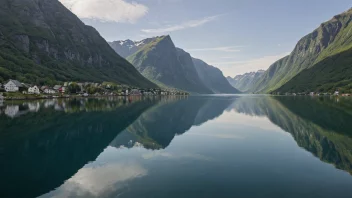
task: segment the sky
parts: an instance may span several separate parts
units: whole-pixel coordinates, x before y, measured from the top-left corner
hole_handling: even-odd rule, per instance
[[[300,38],[311,32],[324,22],[352,7],[352,0],[227,0],[106,0],[59,0],[86,24],[95,27],[107,41],[112,41],[129,39],[137,41],[151,37],[163,35],[170,35],[176,46],[185,50],[193,56],[221,69],[225,76],[232,76],[262,69],[266,69],[273,63],[291,52]]]

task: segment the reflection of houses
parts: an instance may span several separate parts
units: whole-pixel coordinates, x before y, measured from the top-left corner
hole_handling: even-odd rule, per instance
[[[20,82],[16,80],[11,80],[11,78],[8,82],[8,83],[5,84],[4,87],[7,93],[8,92],[18,92],[20,88],[24,87],[23,86]]]
[[[46,100],[44,103],[44,107],[47,108],[48,108],[55,105],[56,101],[54,100]]]
[[[40,106],[39,102],[35,103],[28,103],[28,107],[30,112],[38,112],[40,110]]]
[[[40,94],[40,91],[38,87],[36,86],[32,86],[34,87],[29,87],[28,92],[30,94]]]
[[[10,117],[12,118],[16,117],[19,113],[19,106],[17,105],[13,105],[11,106],[7,106],[5,110],[5,114]]]

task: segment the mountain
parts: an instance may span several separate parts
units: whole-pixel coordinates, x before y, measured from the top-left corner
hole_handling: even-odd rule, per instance
[[[340,57],[339,64],[338,72],[344,71],[351,72],[351,64],[343,60],[341,56],[347,57],[348,50],[352,48],[352,27],[351,23],[352,17],[352,9],[351,9],[343,13],[335,16],[330,20],[322,24],[314,31],[301,39],[291,53],[291,54],[274,63],[265,73],[251,90],[251,91],[268,93],[278,89],[291,80],[298,74],[304,71],[303,78],[309,77],[312,84],[316,84],[316,86],[312,86],[312,90],[320,87],[319,83],[327,83],[339,86],[339,82],[342,82],[344,86],[346,81],[351,82],[351,78],[337,74],[334,78],[335,81],[327,82],[331,74],[324,72],[332,71],[335,73],[335,66],[338,65],[334,62],[337,57]],[[290,83],[297,84],[304,87],[305,85],[301,83],[296,79]],[[328,64],[331,69],[324,69],[321,67],[326,67]],[[322,72],[324,73],[316,73],[313,75],[312,71],[317,72]],[[325,76],[323,80],[320,79],[321,76]],[[293,86],[290,86],[284,90],[289,89]]]
[[[134,65],[141,74],[153,82],[161,86],[171,87],[187,91],[193,93],[213,93],[210,89],[206,87],[199,77],[190,54],[180,49],[176,48],[170,36],[159,36],[161,37],[156,37],[137,42],[119,41],[111,43],[110,44],[117,53],[122,54],[126,57],[127,55],[127,60]],[[115,46],[119,45],[119,47]]]
[[[284,93],[289,92],[293,93],[294,92],[328,92],[332,93],[338,89],[341,93],[352,93],[352,48],[346,51],[327,58],[320,62],[315,65],[311,68],[304,70],[297,75],[281,87],[274,92]]]
[[[265,72],[265,70],[260,70],[256,72],[254,72],[246,73],[242,75],[238,75],[233,78],[229,76],[227,78],[228,82],[234,87],[239,90],[243,92],[249,92],[249,91],[257,82],[263,75]]]
[[[145,76],[152,81],[162,86],[167,86],[198,93],[226,93],[228,94],[239,93],[239,91],[231,86],[218,68],[208,65],[204,61],[190,57],[190,54],[179,48],[176,48],[170,37],[171,36],[159,36],[161,37],[148,38],[141,41],[133,41],[129,40],[109,42],[110,46],[120,55],[126,58]],[[177,75],[171,75],[175,73]]]
[[[236,88],[232,87],[225,77],[224,76],[221,70],[213,66],[209,65],[203,61],[199,59],[193,58],[193,62],[195,66],[197,72],[202,82],[210,89],[215,93],[221,93],[230,94],[241,93]]]
[[[4,81],[10,78],[14,78],[21,81],[25,82],[41,84],[46,83],[55,83],[55,81],[64,81],[73,80],[102,82],[103,81],[109,81],[141,87],[157,87],[145,78],[128,62],[114,52],[109,45],[94,28],[87,26],[57,0],[4,0],[0,2],[0,81]]]

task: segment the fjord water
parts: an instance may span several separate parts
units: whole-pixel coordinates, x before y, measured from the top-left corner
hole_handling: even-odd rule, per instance
[[[8,102],[1,105],[0,126],[0,197],[148,197],[162,198],[167,197],[281,197],[352,197],[352,101],[346,98],[322,97],[227,96],[217,96],[162,97],[53,100],[18,102]]]

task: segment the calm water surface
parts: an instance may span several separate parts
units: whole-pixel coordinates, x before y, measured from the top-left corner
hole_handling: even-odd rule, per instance
[[[200,96],[202,97],[134,98],[121,98],[70,100],[52,100],[0,103],[0,197],[110,197],[133,198],[167,198],[261,197],[276,198],[289,197],[310,198],[315,197],[352,198],[352,100],[342,98],[279,97],[261,96]]]

